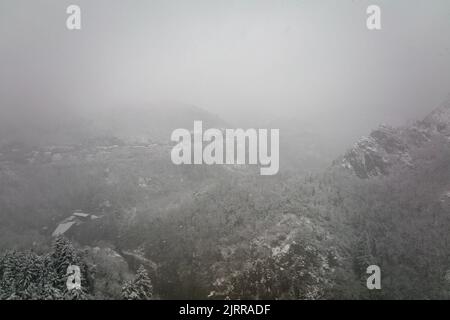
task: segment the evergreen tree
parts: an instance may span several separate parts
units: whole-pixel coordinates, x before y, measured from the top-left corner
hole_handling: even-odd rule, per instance
[[[53,247],[53,251],[51,256],[54,267],[59,276],[63,279],[66,275],[66,272],[69,265],[80,265],[80,258],[78,255],[76,250],[72,244],[67,238],[63,237],[58,237],[54,242]]]
[[[365,276],[365,271],[368,266],[371,265],[374,260],[371,249],[369,237],[367,233],[368,232],[362,232],[359,238],[356,249],[356,264],[357,272],[360,274],[364,274]]]
[[[8,251],[0,256],[0,299],[37,299],[41,300],[54,299],[87,299],[89,296],[85,287],[79,289],[68,290],[66,285],[67,277],[67,267],[72,264],[79,266],[82,273],[82,280],[87,271],[87,266],[83,262],[79,253],[74,247],[69,240],[62,238],[57,238],[53,245],[53,253],[41,256],[30,251],[26,252]]]
[[[144,266],[142,264],[138,270],[134,280],[133,281],[129,281],[125,283],[122,289],[122,298],[128,300],[148,300],[152,298],[153,294],[153,287],[149,276]]]

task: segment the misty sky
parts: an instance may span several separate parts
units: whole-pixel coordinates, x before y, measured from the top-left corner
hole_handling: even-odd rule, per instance
[[[450,89],[450,4],[448,0],[361,1],[339,0],[332,1],[194,0],[187,1],[55,0],[43,1],[1,0],[0,8],[0,107],[3,111],[13,108],[26,110],[32,114],[56,109],[93,108],[157,101],[175,101],[198,106],[234,122],[262,122],[281,117],[295,117],[307,119],[322,119],[347,126],[357,121],[365,131],[381,122],[399,124],[424,115],[448,97]],[[79,4],[82,10],[82,31],[70,31],[65,28],[66,8],[70,4]],[[379,4],[382,9],[382,31],[366,30],[366,9],[369,4]]]

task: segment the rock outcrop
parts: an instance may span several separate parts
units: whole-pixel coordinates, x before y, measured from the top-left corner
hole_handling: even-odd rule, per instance
[[[334,163],[337,164],[352,172],[361,178],[368,178],[383,175],[387,175],[393,167],[399,166],[413,166],[412,151],[425,146],[434,138],[439,137],[450,143],[450,102],[444,106],[435,110],[423,120],[407,127],[395,128],[384,125],[375,130],[367,137],[362,138],[342,157]]]

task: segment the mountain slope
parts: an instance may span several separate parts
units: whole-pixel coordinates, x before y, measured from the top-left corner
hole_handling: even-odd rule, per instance
[[[361,178],[367,178],[387,174],[394,168],[401,166],[413,167],[415,164],[412,154],[425,147],[433,142],[438,140],[445,144],[450,142],[450,105],[446,105],[435,110],[423,120],[417,122],[413,125],[400,128],[394,128],[384,125],[375,130],[367,137],[362,138],[340,159],[335,162],[336,165],[340,165],[349,170]]]

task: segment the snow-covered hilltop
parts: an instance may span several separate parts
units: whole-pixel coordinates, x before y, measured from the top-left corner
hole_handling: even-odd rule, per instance
[[[399,165],[404,166],[414,166],[414,159],[413,152],[427,146],[434,141],[440,140],[440,143],[450,143],[450,103],[443,107],[439,108],[434,111],[423,120],[417,122],[413,125],[405,127],[395,128],[386,125],[382,125],[377,129],[371,132],[369,136],[363,137],[349,150],[339,159],[334,163],[352,172],[361,178],[368,178],[376,176],[388,174],[392,168]]]

